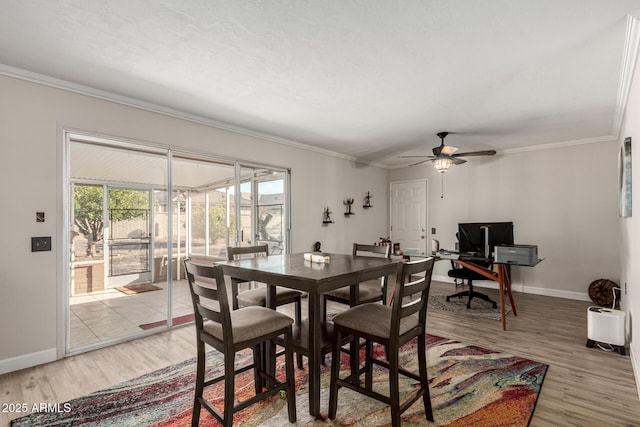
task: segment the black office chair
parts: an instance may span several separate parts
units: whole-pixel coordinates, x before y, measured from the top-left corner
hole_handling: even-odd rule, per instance
[[[446,301],[450,301],[450,298],[456,297],[459,298],[466,296],[468,297],[466,308],[471,309],[471,301],[474,297],[488,302],[492,304],[492,308],[497,309],[497,303],[484,294],[475,291],[473,287],[473,280],[486,280],[485,277],[473,271],[466,268],[457,266],[448,271],[448,276],[456,279],[467,280],[467,282],[469,289],[446,297]],[[488,263],[487,267],[491,267]]]

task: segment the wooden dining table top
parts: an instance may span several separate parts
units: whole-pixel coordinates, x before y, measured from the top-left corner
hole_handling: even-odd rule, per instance
[[[373,257],[366,257],[341,254],[321,254],[329,257],[329,261],[324,263],[311,262],[304,259],[304,253],[293,253],[295,254],[271,255],[272,256],[219,262],[226,274],[241,279],[253,280],[313,293],[322,293],[366,280],[373,276],[395,273],[399,260]]]

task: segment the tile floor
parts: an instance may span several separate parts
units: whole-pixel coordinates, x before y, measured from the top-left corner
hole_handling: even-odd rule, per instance
[[[70,348],[73,350],[101,342],[138,334],[144,331],[139,325],[167,319],[167,283],[155,283],[161,290],[153,291],[130,295],[125,294],[115,289],[111,289],[72,297],[70,299]],[[172,309],[174,317],[192,313],[193,309],[186,280],[173,281],[173,304]]]

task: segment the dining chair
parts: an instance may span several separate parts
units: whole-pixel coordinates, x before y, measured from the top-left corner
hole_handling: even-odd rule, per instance
[[[253,282],[249,284],[249,289],[241,292],[239,290],[240,284],[245,282],[231,276],[232,303],[234,311],[240,307],[259,306],[266,307],[267,289],[265,285],[258,285]],[[292,289],[280,287],[276,287],[276,307],[292,303],[295,303],[295,324],[300,325],[302,320],[301,309],[302,292]],[[269,249],[267,244],[262,245],[235,247],[227,246],[227,255],[229,261],[240,259],[265,256],[269,256]],[[302,368],[302,358],[298,353],[297,358],[298,368]]]
[[[339,314],[334,318],[334,344],[332,359],[330,387],[329,418],[335,420],[337,412],[338,391],[340,387],[346,387],[389,405],[391,409],[391,420],[394,427],[400,426],[400,418],[402,413],[422,396],[426,419],[433,422],[433,416],[428,383],[426,353],[426,312],[434,261],[432,257],[399,264],[393,298],[391,306],[373,303],[358,305]],[[365,358],[363,367],[352,368],[349,377],[339,378],[340,358],[340,342],[346,334],[365,341]],[[417,337],[417,346],[418,374],[401,367],[399,361],[399,351],[400,347]],[[373,364],[388,368],[389,378],[388,396],[373,390]],[[419,382],[410,395],[401,405],[399,374]],[[386,346],[387,352],[386,360],[373,358],[373,342]],[[361,374],[365,375],[364,387],[360,381]]]
[[[388,277],[384,276],[377,280],[372,280],[359,284],[358,289],[358,304],[368,303],[381,301],[383,305],[387,303],[387,291]],[[373,245],[354,243],[352,253],[353,256],[375,256],[389,259],[391,256],[391,245]],[[350,296],[350,287],[346,286],[323,294],[322,317],[326,322],[327,316],[327,302],[330,301],[350,306],[352,306]]]
[[[195,393],[192,417],[192,426],[198,426],[202,405],[224,426],[233,426],[233,414],[261,400],[282,392],[286,393],[288,412],[288,419],[293,424],[296,420],[295,383],[293,362],[292,319],[284,314],[263,307],[255,306],[230,310],[227,292],[221,267],[200,265],[185,259],[184,263],[194,310],[197,340],[197,361]],[[284,346],[286,379],[283,383],[262,368],[265,356],[262,352],[262,343],[276,340]],[[223,354],[224,364],[224,373],[211,379],[205,379],[205,343]],[[255,395],[235,404],[235,375],[253,369]],[[223,410],[221,412],[209,401],[204,397],[204,389],[224,380]],[[235,367],[236,352],[249,348],[253,349],[253,362],[240,367]]]

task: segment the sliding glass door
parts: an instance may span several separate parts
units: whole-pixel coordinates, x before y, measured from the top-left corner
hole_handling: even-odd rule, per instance
[[[154,193],[166,193],[168,186],[168,162],[166,153],[156,152],[127,144],[115,144],[95,138],[71,138],[68,143],[69,161],[69,268],[67,353],[126,339],[140,334],[160,322],[166,321],[169,290],[167,279],[159,276],[161,268],[154,251],[154,230],[166,229],[168,224],[154,216]]]
[[[193,320],[193,308],[183,268],[183,259],[197,256],[211,263],[227,259],[227,246],[269,244],[271,254],[287,252],[289,243],[289,170],[238,163],[127,142],[76,134],[67,134],[67,181],[68,272],[66,353],[76,353],[124,341]]]
[[[285,169],[280,169],[261,166],[238,165],[236,169],[237,188],[239,192],[237,210],[238,222],[237,226],[236,245],[241,246],[250,246],[268,243],[270,254],[286,253],[289,249],[289,171]]]

